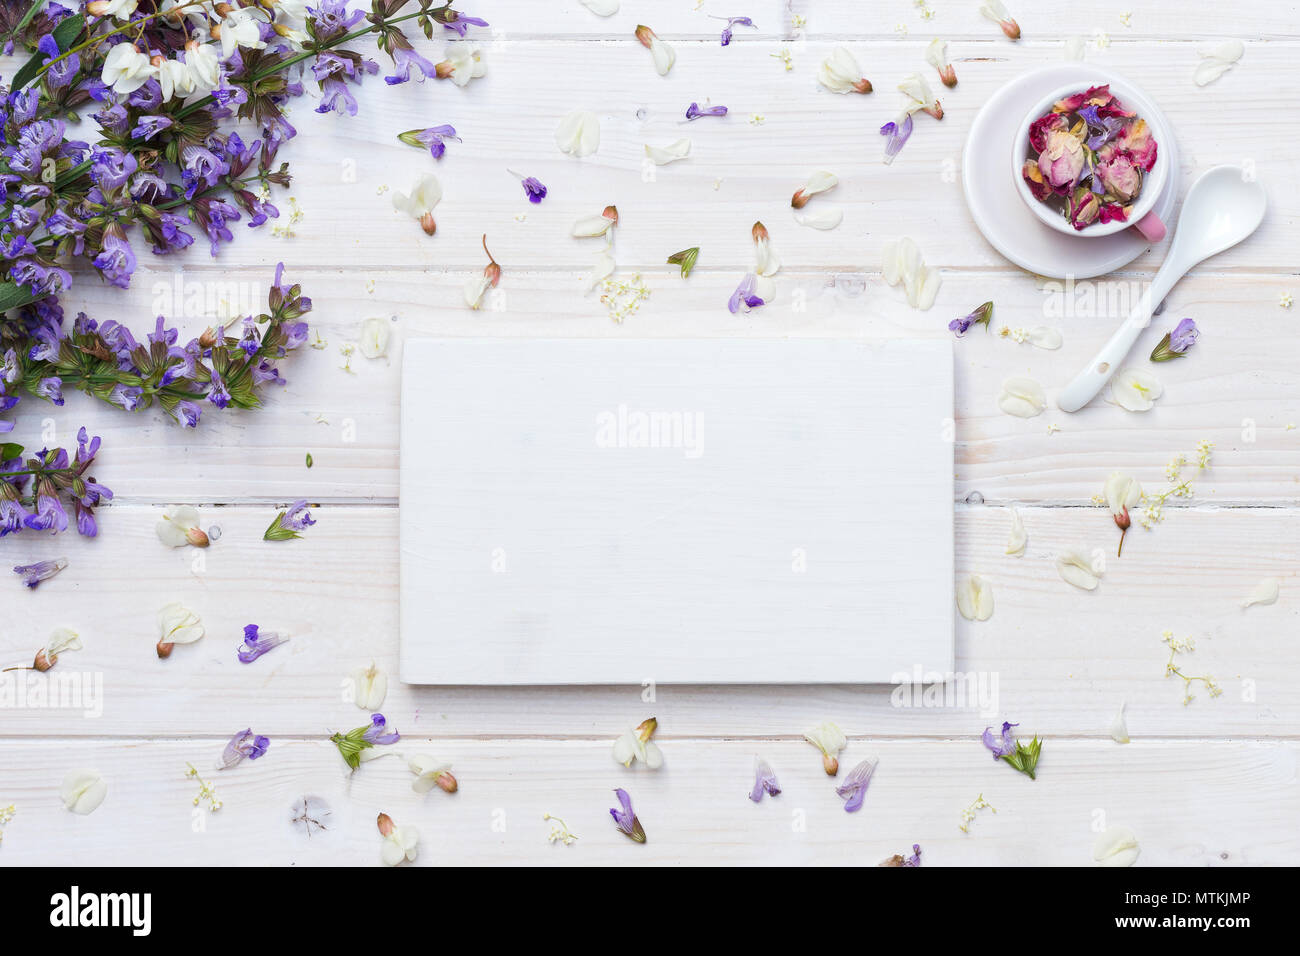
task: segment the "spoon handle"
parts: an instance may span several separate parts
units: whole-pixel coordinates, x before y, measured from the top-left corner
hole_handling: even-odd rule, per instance
[[[1186,266],[1180,267],[1171,259],[1162,266],[1125,321],[1085,368],[1062,390],[1057,400],[1058,405],[1064,412],[1076,412],[1090,402],[1115,373],[1143,330],[1149,326],[1154,310],[1186,271]]]

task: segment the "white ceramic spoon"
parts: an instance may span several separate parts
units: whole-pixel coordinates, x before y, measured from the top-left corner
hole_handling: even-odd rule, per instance
[[[1247,176],[1241,167],[1225,165],[1213,168],[1201,175],[1191,187],[1183,203],[1176,232],[1165,261],[1127,319],[1088,365],[1059,393],[1058,404],[1063,411],[1075,412],[1091,401],[1116,371],[1142,331],[1149,326],[1154,309],[1163,301],[1176,283],[1196,264],[1237,244],[1252,234],[1261,223],[1266,208],[1266,195],[1261,185]]]

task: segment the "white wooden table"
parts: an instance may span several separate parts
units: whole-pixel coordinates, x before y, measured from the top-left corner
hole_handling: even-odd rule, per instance
[[[6,566],[66,554],[70,567],[34,592],[5,582],[0,644],[5,663],[23,663],[56,625],[80,629],[86,645],[51,671],[102,674],[103,710],[0,709],[0,804],[18,807],[0,845],[0,863],[378,864],[377,812],[422,831],[420,863],[869,863],[920,842],[926,864],[1086,864],[1097,824],[1127,824],[1141,839],[1141,864],[1298,864],[1299,733],[1300,311],[1279,307],[1283,293],[1300,293],[1295,238],[1300,199],[1295,120],[1284,108],[1300,47],[1293,4],[1015,3],[1025,38],[1014,44],[976,13],[976,1],[933,2],[930,21],[908,0],[706,3],[707,11],[754,18],[727,49],[692,0],[633,3],[603,21],[573,1],[467,3],[495,27],[484,48],[489,74],[463,90],[446,83],[363,89],[359,118],[318,117],[303,100],[291,116],[301,135],[287,150],[303,217],[291,239],[258,230],[211,259],[201,250],[175,260],[147,257],[127,294],[83,278],[66,305],[145,330],[178,296],[262,295],[277,259],[316,302],[311,321],[329,344],[283,363],[289,384],[255,414],[208,413],[197,431],[96,406],[79,394],[56,410],[25,400],[13,438],[34,445],[46,416],[66,443],[81,423],[105,439],[97,474],[118,493],[95,541],[24,534],[0,542]],[[976,331],[956,347],[956,569],[991,579],[997,608],[987,623],[957,622],[957,669],[997,679],[998,714],[1047,739],[1035,783],[990,759],[978,736],[993,719],[972,706],[894,707],[890,687],[668,687],[612,687],[479,689],[403,687],[397,680],[398,373],[403,342],[419,336],[947,336],[946,322],[993,298],[997,325],[1060,327],[1065,347],[1050,353]],[[1055,392],[1112,331],[1117,315],[1071,313],[984,242],[965,213],[957,173],[966,127],[986,96],[1022,70],[1060,61],[1069,26],[1110,34],[1086,56],[1140,79],[1179,131],[1182,185],[1217,163],[1253,163],[1273,203],[1260,233],[1185,278],[1135,354],[1141,360],[1176,317],[1194,316],[1204,335],[1188,358],[1156,367],[1167,394],[1145,415],[1097,402],[1080,414],[1009,418],[994,403],[1003,377],[1029,373]],[[1135,527],[1095,593],[1072,590],[1054,570],[1060,549],[1113,550],[1117,532],[1092,499],[1116,468],[1159,490],[1166,462],[1206,438],[1216,443],[1212,468],[1154,532]],[[383,710],[405,738],[395,749],[451,759],[461,792],[417,797],[403,761],[389,756],[349,776],[327,737],[367,719],[343,694],[345,675],[373,659],[393,677]],[[572,221],[617,203],[619,275],[640,272],[653,295],[621,326],[579,288],[595,245],[567,237]],[[828,718],[850,733],[844,768],[872,754],[881,761],[862,813],[846,815],[801,731]],[[883,244],[910,234],[945,280],[934,309],[917,313],[879,277]],[[894,166],[884,167],[878,127],[897,112],[896,82],[913,69],[927,75],[948,113],[940,124],[925,116]],[[778,302],[750,315],[729,315],[726,298],[751,261],[750,224],[764,220],[783,259]],[[788,197],[817,168],[837,172],[843,225],[820,233],[792,222]],[[168,503],[194,503],[222,535],[206,553],[162,548],[153,526]],[[432,169],[445,185],[434,239],[391,210],[390,194]],[[1165,678],[1164,630],[1198,639],[1187,671],[1216,675],[1224,693],[1183,706],[1180,681]],[[160,662],[154,654],[157,609],[175,599],[200,612],[209,636]],[[611,760],[613,738],[654,714],[666,767],[629,772]],[[851,48],[877,92],[835,97],[814,83],[819,61],[839,42]],[[559,154],[552,139],[559,116],[580,107],[601,117],[600,152],[580,161]],[[57,794],[65,770],[97,767],[110,783],[106,802],[87,818],[66,813]],[[1247,43],[1238,67],[1204,90],[1191,82],[1199,47],[1229,31]],[[462,283],[483,267],[482,233],[505,271],[498,308],[473,313],[462,305]],[[274,545],[260,539],[277,506],[304,495],[320,506],[304,539]],[[208,771],[228,736],[247,725],[273,739],[267,757],[218,775]],[[386,360],[339,354],[368,315],[392,317],[395,334]],[[463,137],[439,163],[395,140],[398,131],[451,122]],[[291,644],[246,667],[233,651],[247,622],[292,632]],[[650,842],[635,847],[616,831],[606,813],[618,786],[630,791]],[[308,838],[289,823],[289,806],[309,792],[332,805],[331,829]],[[661,79],[631,34],[644,21],[677,48],[677,66]],[[746,800],[754,753],[772,763],[786,792],[756,807]],[[944,91],[923,58],[933,36],[948,38],[961,85]],[[642,147],[691,137],[691,159],[643,174]],[[187,760],[216,782],[224,809],[194,814]],[[1242,611],[1238,602],[1266,575],[1282,580],[1278,604]],[[729,117],[684,124],[685,106],[705,99],[731,107]],[[548,844],[544,812],[561,816],[580,839],[570,847]],[[1003,554],[1014,505],[1029,532],[1026,555]],[[507,167],[545,181],[551,195],[531,207]],[[694,244],[704,251],[686,282],[664,258]],[[1110,282],[1142,283],[1160,261],[1159,247]],[[960,812],[981,793],[997,808],[960,833]],[[1107,727],[1124,701],[1133,743],[1114,744]],[[214,313],[190,308],[180,324],[196,334]]]

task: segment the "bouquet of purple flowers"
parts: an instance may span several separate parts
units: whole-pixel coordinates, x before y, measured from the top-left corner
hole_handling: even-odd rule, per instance
[[[129,288],[141,247],[163,256],[205,239],[214,257],[241,220],[254,228],[280,216],[271,193],[290,184],[289,167],[277,155],[296,134],[283,109],[312,80],[320,89],[318,112],[357,113],[353,88],[381,67],[347,45],[371,34],[394,66],[387,85],[428,78],[455,79],[455,62],[434,64],[416,52],[399,25],[412,20],[430,38],[439,26],[464,36],[468,25],[487,25],[433,0],[372,0],[368,9],[350,9],[348,0],[95,0],[78,3],[37,0],[0,5],[0,39],[6,55],[30,54],[0,92],[0,414],[14,408],[24,393],[62,406],[64,389],[78,389],[128,412],[157,403],[185,427],[197,426],[203,406],[256,408],[261,387],[284,382],[275,363],[307,340],[309,300],[277,270],[265,313],[218,326],[183,345],[161,316],[143,343],[117,321],[98,322],[79,312],[67,328],[59,298],[73,288],[73,275],[97,272],[104,283]],[[64,503],[72,504],[80,532],[94,535],[93,507],[112,493],[84,474],[100,445],[82,430],[77,452],[45,449],[25,459],[20,445],[0,442],[0,536],[25,528],[58,531],[68,526]],[[68,121],[88,113],[97,127],[94,143],[69,137]],[[256,138],[232,127],[252,122]],[[0,434],[12,431],[13,423],[0,417]]]

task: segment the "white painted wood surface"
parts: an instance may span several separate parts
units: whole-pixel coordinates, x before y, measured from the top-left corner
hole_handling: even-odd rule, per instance
[[[373,815],[382,809],[422,830],[421,863],[874,863],[919,841],[928,864],[1086,864],[1096,821],[1132,826],[1142,843],[1141,864],[1297,864],[1300,607],[1300,314],[1277,303],[1300,288],[1293,235],[1300,212],[1293,120],[1275,109],[1300,47],[1292,4],[1129,3],[1131,27],[1107,4],[1012,4],[1025,38],[1013,45],[968,2],[934,3],[926,21],[910,1],[756,2],[742,12],[760,24],[720,50],[714,22],[684,3],[626,3],[618,17],[600,21],[576,3],[485,2],[472,9],[497,27],[484,47],[490,73],[463,91],[444,84],[363,90],[356,121],[294,110],[301,137],[287,148],[304,217],[291,240],[251,232],[213,261],[203,253],[147,262],[126,294],[84,281],[68,305],[144,327],[162,310],[194,333],[211,317],[184,299],[261,295],[277,259],[316,301],[313,322],[330,344],[285,363],[289,384],[255,414],[210,415],[197,432],[183,432],[153,414],[132,418],[72,396],[60,411],[24,401],[14,438],[34,442],[48,416],[64,441],[83,423],[105,438],[100,477],[118,492],[97,541],[23,536],[0,542],[7,563],[66,554],[70,568],[31,594],[10,580],[0,620],[0,660],[24,664],[54,625],[78,626],[87,644],[51,674],[101,674],[102,716],[76,709],[0,708],[0,806],[18,806],[0,847],[1,863],[377,863]],[[1051,354],[977,331],[956,344],[956,572],[986,575],[997,599],[989,622],[957,622],[957,671],[997,680],[997,712],[1048,738],[1034,783],[988,759],[979,702],[900,708],[884,687],[657,687],[650,703],[642,687],[419,688],[396,682],[398,391],[403,340],[432,336],[605,337],[946,336],[945,322],[992,298],[999,325],[1060,327],[1066,345]],[[957,183],[966,123],[990,92],[1023,69],[1060,60],[1065,36],[1102,29],[1112,42],[1087,58],[1138,77],[1178,130],[1184,188],[1196,171],[1222,162],[1253,163],[1274,205],[1258,236],[1197,269],[1171,296],[1162,320],[1194,316],[1204,335],[1189,357],[1157,368],[1167,393],[1143,416],[1098,403],[1079,414],[1010,419],[994,403],[1003,377],[1028,373],[1054,393],[1107,336],[1160,259],[1159,247],[1110,281],[1052,293],[1000,260],[969,223]],[[1091,499],[1116,468],[1158,490],[1166,461],[1205,438],[1216,442],[1213,466],[1154,532],[1135,528],[1095,593],[1073,591],[1056,576],[1054,556],[1066,547],[1111,554],[1118,532]],[[366,717],[345,698],[345,675],[373,659],[394,677],[383,709],[408,739],[394,749],[447,756],[461,781],[460,793],[417,798],[395,756],[348,777],[327,736]],[[615,248],[622,275],[640,270],[653,295],[623,326],[579,290],[594,250],[567,235],[571,222],[614,202],[623,216]],[[932,36],[948,37],[960,82],[888,169],[875,130],[898,109],[897,80],[917,69]],[[397,131],[450,121],[464,137],[435,168],[446,190],[433,240],[393,212],[380,187],[406,189],[431,160],[395,141]],[[881,763],[862,813],[846,816],[800,731],[829,717],[852,736],[844,766],[873,754]],[[186,760],[206,771],[230,733],[249,725],[274,739],[268,756],[216,778],[225,807],[196,834]],[[936,307],[916,313],[878,275],[883,243],[910,234],[945,278]],[[724,302],[752,258],[748,227],[763,219],[783,260],[778,301],[749,316],[729,316]],[[151,527],[166,503],[193,502],[224,534],[204,555],[162,550]],[[825,234],[792,223],[788,196],[818,168],[836,171],[844,224]],[[204,617],[209,637],[161,662],[154,656],[156,610],[170,599],[187,601]],[[608,756],[613,737],[654,713],[667,765],[656,773],[624,771]],[[1185,706],[1159,637],[1166,628],[1199,641],[1186,669],[1216,676],[1224,694]],[[836,97],[815,87],[817,62],[843,41],[877,87],[871,97]],[[105,805],[85,819],[62,810],[57,786],[70,766],[97,766],[111,782]],[[554,122],[578,106],[602,116],[602,149],[581,163],[554,151]],[[482,232],[504,268],[502,311],[465,310],[460,286],[482,268]],[[302,495],[321,504],[305,539],[275,546],[259,539],[276,506]],[[1211,87],[1193,86],[1197,49],[1229,32],[1247,42],[1242,62]],[[391,316],[396,334],[386,360],[339,355],[367,315]],[[291,632],[293,642],[247,667],[234,659],[241,626],[253,620]],[[333,830],[309,839],[286,823],[290,803],[308,791],[332,804]],[[605,818],[614,786],[628,788],[651,842],[630,845]],[[674,72],[660,79],[630,33],[638,21],[652,26],[679,51]],[[787,792],[758,807],[745,800],[754,753],[772,762]],[[693,156],[642,179],[642,146],[690,136]],[[1279,603],[1242,611],[1238,602],[1266,575],[1281,579]],[[581,839],[569,848],[547,845],[543,811],[561,815]],[[733,108],[726,121],[682,122],[686,104],[707,99]],[[552,195],[530,207],[505,167],[542,178]],[[1003,554],[1013,505],[1030,535],[1025,557]],[[981,792],[999,809],[960,834],[959,812]],[[663,259],[698,243],[701,263],[685,282]],[[1133,744],[1113,744],[1106,728],[1124,700]],[[1133,355],[1141,363],[1163,330],[1158,320]]]
[[[913,671],[948,673],[953,663],[951,448],[952,350],[947,340],[659,340],[655,341],[452,339],[413,342],[403,362],[400,544],[401,678],[409,683],[503,685],[638,683],[649,678],[665,684],[886,683]]]

